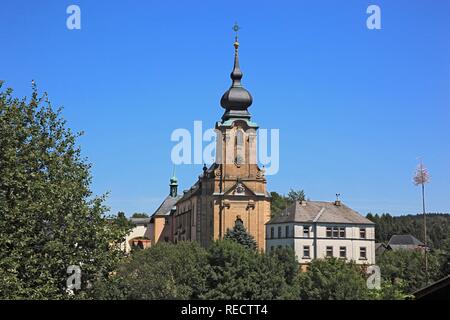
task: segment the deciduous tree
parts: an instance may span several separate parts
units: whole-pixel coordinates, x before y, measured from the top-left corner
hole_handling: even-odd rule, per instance
[[[79,135],[72,133],[61,116],[61,110],[54,111],[46,95],[39,96],[36,87],[33,82],[31,99],[16,99],[11,89],[2,90],[0,84],[0,242],[2,246],[0,253],[0,299],[48,299],[69,298],[66,292],[67,268],[72,265],[80,266],[82,271],[81,291],[77,291],[75,297],[88,297],[86,290],[88,283],[113,271],[122,255],[118,244],[127,231],[105,217],[106,208],[103,204],[105,196],[95,197],[90,190],[91,177],[90,165],[82,156],[76,140]]]

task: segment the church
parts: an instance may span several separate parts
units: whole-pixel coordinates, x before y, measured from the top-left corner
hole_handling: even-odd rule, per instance
[[[142,227],[139,233],[132,232],[127,239],[126,247],[128,251],[133,245],[148,247],[160,241],[172,242],[185,241],[197,241],[206,248],[212,241],[223,238],[228,229],[232,229],[237,221],[242,222],[247,231],[254,237],[259,250],[265,250],[265,225],[270,219],[270,206],[271,200],[266,188],[267,181],[264,172],[257,164],[257,150],[256,146],[258,125],[252,121],[248,108],[252,105],[253,99],[250,93],[243,86],[241,82],[243,76],[239,63],[239,44],[237,35],[234,44],[234,65],[231,74],[232,86],[223,94],[220,103],[225,112],[215,126],[215,130],[217,134],[215,162],[210,167],[204,166],[202,171],[195,183],[181,194],[178,194],[178,181],[175,176],[170,179],[170,193],[160,206],[150,218],[134,219],[133,223]]]
[[[242,223],[246,229],[255,239],[259,251],[270,251],[277,247],[293,247],[300,265],[308,265],[312,259],[336,257],[361,264],[375,264],[375,227],[373,223],[338,200],[334,202],[316,201],[297,201],[277,216],[271,217],[271,197],[267,189],[267,181],[264,169],[259,168],[257,161],[257,135],[258,125],[253,121],[248,110],[252,103],[252,96],[243,86],[241,82],[243,76],[239,64],[239,43],[237,35],[234,44],[234,65],[231,74],[232,86],[223,94],[220,103],[225,112],[215,126],[216,138],[216,153],[215,162],[209,168],[205,165],[196,182],[181,194],[178,193],[178,180],[174,175],[170,180],[169,194],[151,217],[147,218],[131,219],[135,226],[125,242],[127,252],[135,245],[146,248],[160,242],[196,241],[206,248],[215,240],[222,239],[228,230],[233,228],[237,222]]]

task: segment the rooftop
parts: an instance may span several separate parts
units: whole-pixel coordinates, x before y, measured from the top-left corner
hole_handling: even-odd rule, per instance
[[[272,218],[267,224],[273,224],[293,222],[306,222],[311,223],[315,222],[322,223],[362,224],[374,225],[374,223],[361,215],[357,212],[340,202],[308,201],[297,201],[277,216]]]
[[[424,246],[424,243],[419,240],[413,236],[409,234],[405,235],[393,235],[389,241],[388,245],[390,246],[394,245],[395,246],[399,246],[399,245],[403,246],[407,245],[408,246]]]
[[[183,196],[180,195],[173,197],[169,195],[165,199],[152,216],[152,217],[157,216],[165,216],[170,215],[171,211],[175,209],[175,205],[178,200]]]

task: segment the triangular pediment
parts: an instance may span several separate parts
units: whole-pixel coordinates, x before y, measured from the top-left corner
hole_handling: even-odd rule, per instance
[[[244,196],[242,197],[249,196],[255,196],[255,193],[249,188],[241,181],[239,181],[234,184],[234,185],[224,192],[224,195],[235,196]]]

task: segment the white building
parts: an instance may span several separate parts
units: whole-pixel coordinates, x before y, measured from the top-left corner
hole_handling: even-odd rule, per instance
[[[266,224],[266,248],[267,252],[279,246],[292,246],[300,264],[307,264],[313,259],[320,259],[328,257],[342,258],[348,261],[353,260],[358,264],[375,264],[375,224],[339,201],[332,202],[312,201],[296,202]]]

